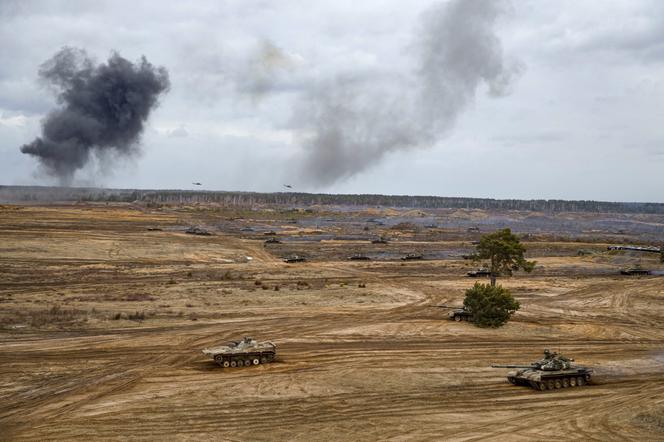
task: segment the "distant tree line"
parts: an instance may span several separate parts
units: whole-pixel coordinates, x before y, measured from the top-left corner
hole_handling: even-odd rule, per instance
[[[271,193],[211,191],[111,189],[26,186],[0,186],[0,202],[70,202],[81,201],[104,202],[149,202],[167,204],[215,203],[228,206],[243,206],[266,205],[285,206],[338,205],[370,207],[374,206],[404,208],[436,209],[441,208],[561,212],[628,213],[664,214],[664,203],[628,202],[609,202],[586,200],[528,200],[425,196],[354,194],[324,194],[285,192]]]

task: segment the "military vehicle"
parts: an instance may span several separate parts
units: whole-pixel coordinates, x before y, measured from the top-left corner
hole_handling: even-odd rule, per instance
[[[359,254],[354,254],[347,259],[352,260],[370,260],[371,258],[365,255]]]
[[[489,276],[491,275],[491,271],[487,268],[480,268],[478,269],[473,271],[467,272],[467,276],[470,277],[480,277]]]
[[[388,240],[381,236],[380,237],[371,241],[372,244],[388,244]]]
[[[184,233],[196,235],[208,236],[212,235],[210,232],[202,228],[193,226],[188,228]]]
[[[444,305],[439,305],[436,307],[444,308],[448,308],[453,309],[448,313],[448,317],[450,320],[454,320],[458,322],[463,321],[472,321],[473,317],[472,313],[464,306],[459,307],[455,307]]]
[[[270,231],[264,232],[264,235],[268,236],[275,235],[276,235],[276,232],[272,230]]]
[[[619,272],[623,275],[627,275],[631,276],[638,275],[650,275],[652,271],[645,269],[644,269],[638,266],[634,266],[634,267],[623,269]]]
[[[285,258],[283,262],[290,263],[303,262],[307,259],[303,257],[298,255],[292,255],[290,256]]]
[[[202,352],[206,355],[211,357],[216,362],[224,368],[231,367],[239,367],[263,364],[274,361],[276,357],[276,345],[270,341],[259,342],[250,337],[245,337],[240,341],[231,342],[227,345],[203,349]]]
[[[401,259],[404,260],[419,260],[423,259],[423,255],[419,253],[408,253],[408,254],[402,257]]]
[[[276,238],[272,237],[273,238],[270,238],[263,242],[266,244],[281,244],[281,241]]]
[[[493,368],[512,368],[517,370],[508,372],[507,379],[512,385],[527,386],[541,391],[580,386],[586,385],[591,379],[593,369],[587,367],[572,365],[573,359],[569,359],[555,352],[544,350],[544,358],[529,365],[492,365]]]

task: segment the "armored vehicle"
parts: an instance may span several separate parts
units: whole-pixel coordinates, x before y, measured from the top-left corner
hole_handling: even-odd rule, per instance
[[[478,269],[473,271],[467,272],[467,276],[470,277],[482,277],[489,276],[491,275],[491,271],[489,269],[485,268],[480,268]]]
[[[227,345],[203,349],[202,352],[206,355],[211,357],[216,362],[223,367],[239,367],[263,364],[274,361],[276,357],[276,345],[270,341],[259,342],[250,337],[245,337],[240,341],[231,342]]]
[[[508,372],[507,379],[512,385],[528,386],[537,390],[549,390],[572,387],[582,386],[587,384],[591,379],[593,369],[587,367],[572,365],[573,360],[555,352],[544,350],[544,358],[529,365],[492,365],[493,368],[512,368],[517,370]]]
[[[372,244],[388,244],[388,240],[381,236],[380,237],[371,241]]]
[[[284,259],[284,262],[289,263],[303,262],[307,259],[303,257],[298,255],[293,255]]]
[[[642,268],[637,266],[629,268],[625,269],[623,269],[619,272],[623,275],[631,275],[629,276],[638,275],[650,275],[651,271]]]
[[[465,306],[457,307],[453,307],[445,305],[440,305],[437,307],[446,308],[451,308],[452,310],[448,313],[448,317],[450,320],[454,320],[458,322],[463,321],[472,321],[473,317],[472,313],[468,310],[467,310]]]
[[[281,244],[281,241],[274,237],[272,237],[263,242],[266,244]]]
[[[198,227],[193,227],[193,226],[188,228],[185,232],[185,233],[189,234],[207,236],[212,235],[210,232],[202,228]]]
[[[423,255],[419,253],[410,253],[400,258],[403,260],[419,260],[423,259]]]
[[[347,259],[352,260],[370,260],[371,258],[365,255],[359,254],[354,254]]]

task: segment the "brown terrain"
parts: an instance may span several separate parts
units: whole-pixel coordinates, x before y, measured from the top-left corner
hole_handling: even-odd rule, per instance
[[[268,209],[242,211],[203,206],[146,208],[132,205],[0,206],[0,440],[152,439],[162,440],[530,440],[565,438],[576,440],[664,440],[664,276],[619,276],[619,268],[636,263],[653,270],[663,270],[657,255],[607,251],[602,239],[584,241],[533,235],[524,239],[530,256],[538,262],[535,272],[501,279],[523,306],[501,329],[484,329],[447,319],[447,311],[436,304],[461,304],[464,290],[476,280],[464,274],[480,265],[461,258],[480,234],[460,229],[427,228],[408,225],[409,212],[351,212],[315,208],[314,213]],[[544,392],[512,386],[505,380],[506,369],[491,369],[490,364],[529,363],[540,358],[543,348],[551,348],[595,369],[592,385]],[[278,344],[278,362],[254,367],[223,369],[201,353],[201,349],[247,336]],[[375,215],[404,218],[398,226],[370,225],[360,220]],[[183,233],[189,225],[211,230],[211,237]],[[373,244],[359,235],[391,237],[388,245]],[[398,257],[415,251],[426,255],[423,261],[402,261]],[[275,230],[283,244],[264,244],[267,230]],[[307,262],[287,264],[281,259],[291,253],[307,257]],[[349,261],[352,253],[374,254],[372,261]],[[468,218],[487,215],[469,211]]]

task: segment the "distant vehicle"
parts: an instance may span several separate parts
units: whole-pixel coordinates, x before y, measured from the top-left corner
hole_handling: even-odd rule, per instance
[[[196,235],[209,236],[213,234],[203,228],[197,227],[193,227],[193,226],[188,228],[184,233]]]
[[[487,268],[480,268],[478,269],[473,271],[467,272],[467,276],[470,277],[487,277],[491,275],[491,271]]]
[[[454,307],[445,305],[439,305],[436,307],[444,308],[448,308],[452,309],[448,314],[448,319],[453,320],[458,322],[463,321],[473,321],[473,316],[471,312],[467,310],[465,306],[458,307]]]
[[[199,182],[193,182],[192,184],[197,186],[201,186],[202,184]]]
[[[631,251],[635,251],[655,253],[661,253],[661,249],[659,247],[649,246],[637,246],[629,245],[625,246],[617,245],[609,246],[606,249],[610,251],[614,250]]]
[[[276,345],[270,341],[259,342],[250,337],[245,337],[240,341],[232,342],[227,345],[203,349],[202,352],[206,355],[211,357],[216,362],[224,368],[233,367],[239,367],[263,364],[275,361],[276,355]]]
[[[264,235],[268,236],[272,235],[276,235],[276,232],[274,231],[267,231],[269,232],[264,232]]]
[[[545,349],[544,354],[544,358],[529,365],[492,365],[493,368],[513,368],[518,370],[508,372],[507,378],[512,385],[528,386],[539,391],[581,386],[586,385],[591,379],[593,369],[587,367],[571,365],[574,360],[554,352]]]
[[[240,231],[245,232],[253,232],[254,230],[253,228],[249,227],[245,227],[241,229],[240,230]]]
[[[633,266],[635,267],[620,270],[620,274],[625,275],[631,276],[640,275],[650,275],[652,271],[645,269],[644,269],[638,266]]]
[[[371,258],[365,255],[359,254],[354,254],[347,259],[352,260],[370,260]]]
[[[421,260],[423,259],[423,255],[419,253],[410,253],[400,258],[403,260]]]
[[[162,228],[154,227],[148,227],[147,230],[150,231],[160,231],[164,230]]]
[[[307,259],[303,257],[298,255],[292,255],[290,256],[285,258],[283,262],[290,263],[303,262]]]
[[[388,244],[388,240],[385,238],[381,236],[380,237],[371,241],[372,244]]]
[[[272,237],[274,238],[270,238],[265,241],[264,244],[281,244],[281,241],[279,239]]]
[[[480,228],[476,226],[475,227],[471,227],[467,228],[467,232],[480,232]]]

